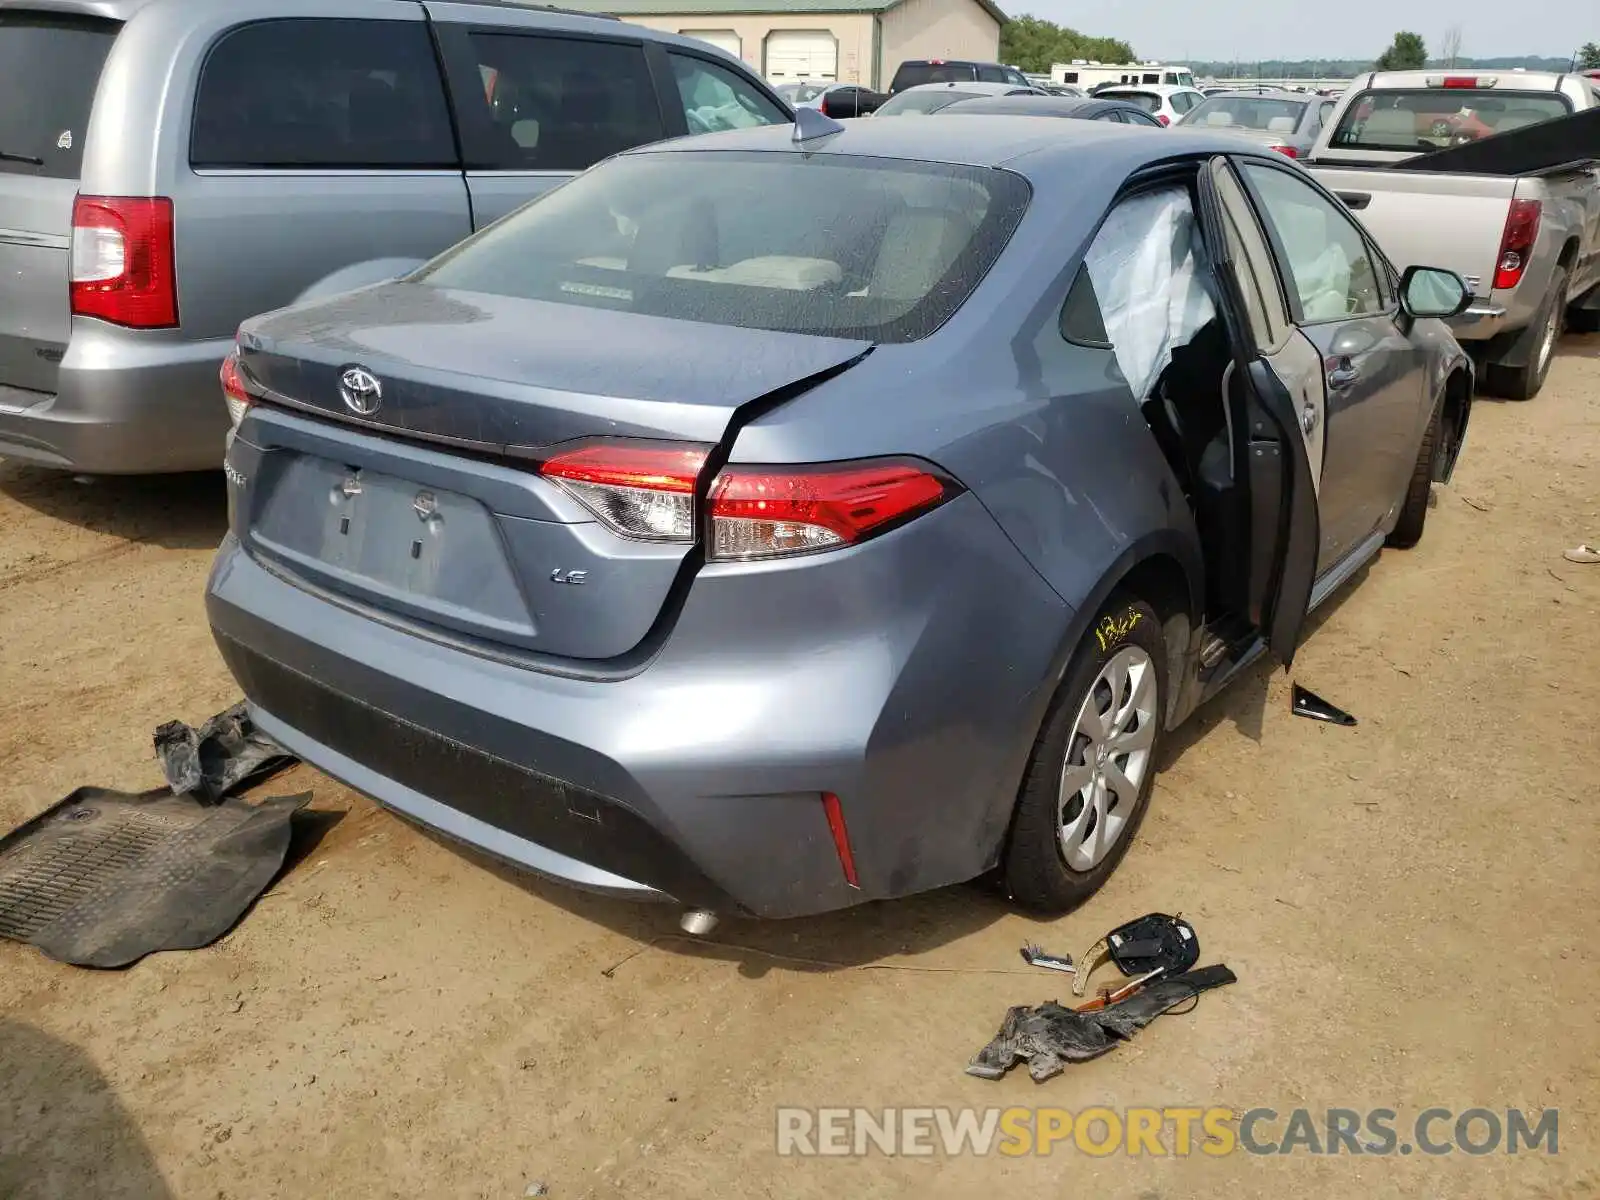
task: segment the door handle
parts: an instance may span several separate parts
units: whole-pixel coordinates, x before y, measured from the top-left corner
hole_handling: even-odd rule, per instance
[[[1301,425],[1304,433],[1309,436],[1315,433],[1319,418],[1318,411],[1314,403],[1307,402],[1303,408],[1301,416]]]
[[[1360,375],[1360,369],[1347,359],[1337,363],[1328,370],[1326,378],[1328,386],[1332,389],[1338,390],[1346,388],[1356,382]]]

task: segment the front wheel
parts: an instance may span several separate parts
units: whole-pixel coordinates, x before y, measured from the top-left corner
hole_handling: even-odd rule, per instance
[[[1023,907],[1061,913],[1082,903],[1105,883],[1123,857],[1146,811],[1155,775],[1155,754],[1161,738],[1167,684],[1164,647],[1159,618],[1145,601],[1124,597],[1108,603],[1073,657],[1030,758],[1002,867],[1009,894]]]

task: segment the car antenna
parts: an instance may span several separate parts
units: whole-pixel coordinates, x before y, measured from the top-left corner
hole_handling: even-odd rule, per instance
[[[843,132],[846,126],[816,109],[801,107],[796,110],[792,140],[795,144],[802,144],[809,141]]]

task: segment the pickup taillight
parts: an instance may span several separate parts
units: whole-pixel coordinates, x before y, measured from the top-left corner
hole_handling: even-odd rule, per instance
[[[1539,200],[1512,200],[1504,231],[1493,285],[1496,290],[1509,289],[1518,286],[1537,240],[1542,214],[1542,205]]]

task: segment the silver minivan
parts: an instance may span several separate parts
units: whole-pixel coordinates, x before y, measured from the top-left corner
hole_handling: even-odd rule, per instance
[[[220,467],[228,424],[216,373],[245,317],[398,276],[581,169],[631,146],[689,133],[791,121],[792,111],[747,67],[706,44],[599,17],[475,0],[0,0],[0,455],[87,474],[166,472]]]

